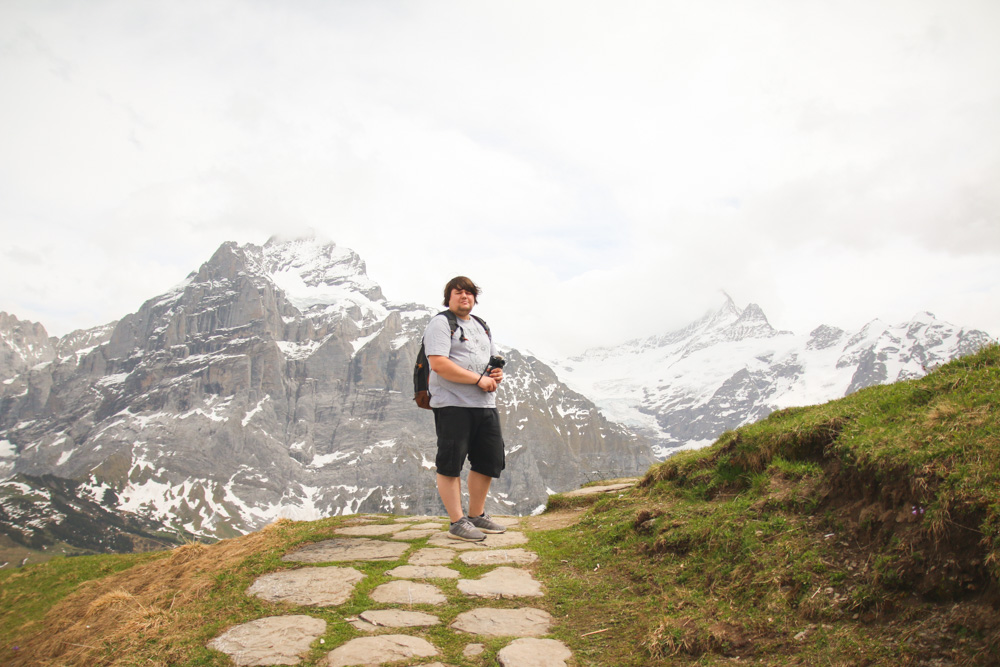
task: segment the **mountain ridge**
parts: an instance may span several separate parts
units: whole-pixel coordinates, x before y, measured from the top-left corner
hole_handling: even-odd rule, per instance
[[[251,530],[281,516],[300,518],[369,511],[434,513],[439,503],[433,486],[434,432],[427,413],[410,403],[410,373],[424,325],[436,309],[388,301],[356,253],[329,240],[270,238],[264,245],[225,243],[186,279],[115,323],[49,338],[43,327],[8,316],[5,340],[32,340],[34,358],[7,354],[10,376],[0,383],[0,474],[57,475],[73,480],[92,498],[111,498],[115,510],[142,514],[197,536],[222,537]],[[822,402],[864,386],[918,376],[941,361],[976,350],[990,337],[939,322],[927,312],[897,327],[874,320],[855,333],[822,324],[805,336],[772,328],[762,308],[752,303],[741,309],[726,293],[722,305],[677,331],[589,351],[566,362],[549,363],[498,343],[511,363],[500,393],[509,470],[494,484],[490,511],[525,514],[543,506],[547,496],[592,479],[633,475],[678,449],[705,446],[724,432],[791,405]]]
[[[875,318],[855,333],[823,323],[804,336],[772,327],[760,306],[751,303],[741,310],[727,293],[723,304],[686,327],[665,334],[630,340],[617,348],[601,347],[553,364],[567,384],[592,399],[611,418],[651,438],[661,459],[677,449],[703,447],[727,430],[753,422],[781,408],[822,402],[840,397],[864,387],[921,376],[935,366],[982,348],[992,340],[988,334],[941,322],[928,312],[917,313],[909,322],[889,326]]]
[[[355,252],[315,240],[271,241],[264,245],[225,243],[202,266],[173,288],[152,298],[114,324],[74,334],[76,350],[20,372],[0,385],[0,473],[53,474],[74,480],[96,498],[115,498],[116,509],[146,514],[195,535],[221,537],[254,529],[281,516],[304,518],[368,511],[433,512],[439,508],[432,472],[435,444],[431,414],[417,409],[410,400],[412,366],[426,320],[436,311],[421,306],[388,302]],[[612,474],[639,472],[655,460],[645,441],[603,418],[586,398],[568,390],[542,361],[504,347],[511,364],[500,394],[509,469],[494,485],[490,511],[525,514],[543,505],[549,492],[580,484],[600,470]]]

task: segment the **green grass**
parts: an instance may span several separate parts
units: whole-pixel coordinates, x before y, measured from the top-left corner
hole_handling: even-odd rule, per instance
[[[991,665],[1000,653],[1000,621],[995,604],[998,597],[998,515],[1000,504],[1000,350],[995,346],[942,368],[924,379],[868,389],[824,405],[784,410],[759,423],[725,434],[709,449],[681,453],[650,469],[639,488],[623,498],[597,502],[579,525],[548,538],[544,569],[567,611],[565,637],[577,636],[611,618],[622,631],[575,641],[575,650],[592,665],[727,664],[736,657],[773,664],[909,664],[922,660]]]

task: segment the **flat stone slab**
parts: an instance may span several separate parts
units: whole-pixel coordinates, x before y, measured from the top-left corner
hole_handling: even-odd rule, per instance
[[[408,579],[457,579],[461,576],[458,571],[444,566],[414,565],[403,565],[390,570],[385,573],[395,578]]]
[[[272,602],[282,602],[306,606],[333,606],[342,604],[350,598],[357,583],[364,579],[365,575],[352,568],[324,567],[309,567],[276,572],[259,577],[246,593]]]
[[[301,614],[260,619],[235,626],[207,644],[208,648],[227,653],[237,666],[272,665],[295,665],[301,663],[301,656],[309,651],[311,643],[326,632],[326,621]]]
[[[538,553],[519,548],[508,549],[479,551],[467,551],[459,556],[460,560],[468,565],[476,566],[487,565],[523,565],[530,564],[538,560]]]
[[[441,547],[446,547],[458,550],[466,550],[500,548],[527,544],[528,538],[523,532],[509,531],[499,534],[489,534],[483,542],[468,542],[449,538],[446,530],[430,537],[427,545]]]
[[[350,621],[355,628],[363,631],[374,632],[383,627],[399,628],[404,627],[425,627],[440,624],[440,619],[433,615],[422,612],[390,609],[391,610],[372,610],[361,613],[358,619]]]
[[[394,520],[397,523],[413,523],[429,521],[436,521],[438,525],[446,520],[446,517],[425,515],[418,515],[414,516],[401,517]]]
[[[400,610],[371,610],[360,613],[360,618],[374,625],[390,627],[419,627],[437,625],[440,621],[437,616],[423,612]]]
[[[452,539],[448,537],[447,531],[442,531],[431,536],[427,541],[427,545],[433,547],[445,547],[454,550],[459,550],[483,549],[487,548],[482,542],[471,542]]]
[[[340,528],[334,531],[337,534],[356,536],[377,536],[386,535],[400,531],[400,526],[393,524],[369,524],[367,525],[360,525]]]
[[[635,486],[636,482],[632,481],[630,482],[586,487],[577,489],[566,493],[563,495],[571,497],[593,495],[605,493],[612,493],[633,487]]]
[[[433,530],[438,531],[447,528],[447,522],[439,520],[432,522],[425,522],[412,525],[407,528],[417,530]]]
[[[457,554],[453,549],[439,548],[424,548],[417,551],[410,556],[409,563],[413,565],[446,565],[452,562]]]
[[[484,548],[503,548],[527,544],[529,540],[524,533],[516,531],[509,531],[499,534],[491,534],[487,536],[486,540],[480,543]]]
[[[391,539],[398,540],[402,540],[406,541],[427,538],[437,533],[439,529],[436,528],[431,530],[426,529],[420,530],[403,530],[396,533],[391,536]]]
[[[420,604],[438,605],[446,603],[446,598],[438,588],[430,584],[413,582],[406,580],[390,582],[379,586],[369,595],[373,601],[384,603],[403,604]]]
[[[410,545],[395,542],[383,541],[364,538],[336,538],[306,545],[284,556],[282,560],[288,562],[304,562],[309,563],[355,561],[374,561],[397,560],[404,554]]]
[[[510,609],[480,608],[459,614],[452,623],[451,627],[468,633],[493,637],[538,637],[549,634],[552,618],[548,611],[532,608]]]
[[[477,580],[460,579],[457,583],[458,590],[468,595],[493,598],[516,597],[539,597],[544,595],[541,588],[541,584],[534,579],[530,572],[521,569],[501,566],[487,573]]]
[[[497,656],[499,663],[502,667],[565,667],[572,654],[566,646],[561,641],[550,639],[522,638],[516,640],[504,648],[500,650]]]
[[[438,655],[439,651],[426,640],[408,635],[389,634],[372,637],[363,637],[350,640],[329,653],[326,660],[327,667],[346,667],[354,665],[375,665],[414,658],[420,658]]]

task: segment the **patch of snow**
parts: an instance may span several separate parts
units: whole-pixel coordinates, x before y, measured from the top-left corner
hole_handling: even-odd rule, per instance
[[[372,453],[375,449],[380,448],[390,448],[396,445],[396,439],[387,439],[389,440],[384,440],[364,449],[361,455],[368,455]]]
[[[309,468],[318,469],[336,461],[348,458],[354,453],[348,452],[337,451],[330,454],[320,455],[314,456],[312,460],[308,465]]]
[[[263,409],[263,405],[269,398],[268,396],[264,396],[253,409],[246,414],[242,421],[242,425],[246,427],[252,418],[259,412]]]
[[[369,342],[375,338],[381,333],[382,329],[381,329],[367,336],[361,337],[351,342],[354,350],[354,354],[356,354]]]
[[[0,458],[14,458],[17,454],[16,446],[8,440],[0,440]]]

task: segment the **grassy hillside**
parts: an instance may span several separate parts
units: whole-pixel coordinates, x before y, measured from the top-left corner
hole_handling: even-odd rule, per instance
[[[849,665],[1000,664],[1000,348],[996,346],[946,365],[923,379],[867,389],[829,404],[781,411],[761,422],[723,435],[711,448],[677,455],[650,470],[634,493],[596,503],[577,527],[552,536],[547,572],[566,604],[577,610],[570,626],[581,634],[599,625],[613,628],[593,650],[595,664],[620,665],[666,664],[729,664],[735,656],[767,664]]]
[[[650,469],[637,488],[597,500],[554,495],[548,513],[579,517],[577,524],[554,531],[529,530],[530,547],[542,556],[534,571],[548,591],[538,603],[557,618],[555,636],[569,644],[577,665],[629,666],[750,663],[772,665],[991,665],[1000,662],[1000,350],[995,346],[941,368],[924,379],[869,389],[824,405],[783,411],[760,423],[725,434],[711,448],[679,455]],[[297,544],[327,538],[344,517],[309,523],[281,522],[255,534],[210,545],[189,544],[167,553],[63,559],[0,574],[0,664],[103,665],[227,665],[228,659],[203,647],[207,641],[231,625],[272,613],[304,613],[300,608],[274,605],[242,594],[257,575],[287,567],[279,557]],[[357,600],[340,608],[306,612],[328,620],[328,633],[303,665],[317,665],[326,651],[356,632],[342,621],[363,609],[365,591],[387,580],[391,562],[359,565],[368,576]],[[458,666],[487,665],[501,643],[492,642],[481,659],[464,659],[460,646],[446,645],[445,662]],[[454,602],[439,613],[446,622],[468,606]],[[468,577],[483,571],[455,563]]]

